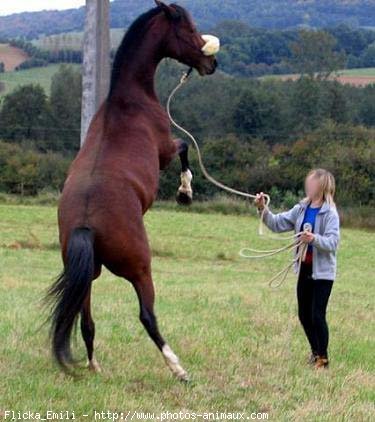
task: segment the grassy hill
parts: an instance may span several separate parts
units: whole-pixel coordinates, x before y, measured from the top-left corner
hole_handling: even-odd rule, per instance
[[[4,96],[18,86],[27,84],[36,83],[40,84],[45,90],[47,94],[50,92],[51,81],[52,77],[56,72],[61,64],[57,64],[55,65],[50,65],[46,67],[42,67],[10,72],[0,73],[0,83],[4,86],[4,90],[0,92],[0,97]],[[78,66],[77,64],[72,66]]]
[[[253,26],[271,28],[284,28],[300,26],[320,27],[333,26],[344,23],[356,26],[373,27],[374,4],[373,0],[311,0],[307,1],[285,0],[228,0],[224,2],[220,0],[181,0],[177,3],[188,8],[201,28],[207,29],[224,20],[240,20]],[[16,14],[8,16],[0,17],[0,37],[7,37],[11,38],[24,36],[30,39],[43,35],[48,35],[82,30],[84,22],[84,7],[61,11],[46,11]],[[111,28],[123,28],[128,26],[137,16],[155,5],[154,0],[113,0],[111,7]]]
[[[33,40],[33,44],[43,50],[47,50],[51,51],[65,49],[80,51],[82,49],[83,39],[83,31],[74,31],[72,32],[52,35],[46,36],[42,36],[37,39]],[[111,43],[111,48],[115,49],[118,47],[124,35],[125,29],[118,28],[110,29]]]
[[[139,411],[159,413],[163,411],[217,412],[268,412],[270,421],[374,421],[375,362],[373,356],[374,316],[372,258],[375,252],[372,233],[361,230],[343,229],[338,264],[338,277],[334,285],[328,309],[331,367],[325,372],[316,372],[307,365],[308,346],[297,316],[294,276],[290,275],[280,289],[271,290],[266,280],[285,265],[286,255],[263,261],[250,261],[239,258],[238,252],[241,247],[267,248],[273,246],[256,235],[258,219],[248,216],[230,216],[154,210],[147,214],[146,223],[153,253],[153,272],[156,289],[156,312],[162,332],[190,374],[192,382],[185,386],[172,378],[160,354],[138,320],[139,306],[131,284],[105,271],[93,286],[93,313],[96,324],[96,355],[103,368],[102,375],[94,375],[82,369],[82,377],[74,380],[61,374],[51,360],[47,326],[40,328],[45,316],[40,305],[40,298],[62,267],[58,241],[55,207],[41,207],[0,205],[0,212],[0,333],[1,409],[28,409],[46,414],[47,409],[75,411],[77,421],[94,420],[93,411]],[[77,359],[86,356],[79,333],[74,349]]]
[[[361,68],[359,69],[347,69],[339,71],[339,74],[343,76],[360,77],[364,77],[375,78],[375,68]]]
[[[359,69],[349,69],[341,70],[331,75],[329,79],[336,79],[341,83],[348,84],[356,86],[364,86],[372,84],[375,84],[375,68],[361,68]],[[287,80],[291,79],[293,80],[298,79],[300,75],[296,74],[291,74],[287,75],[267,75],[259,79],[276,79]]]

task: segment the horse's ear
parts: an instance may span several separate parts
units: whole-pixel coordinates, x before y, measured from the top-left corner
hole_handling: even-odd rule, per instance
[[[161,7],[164,12],[169,19],[174,20],[175,20],[181,17],[180,16],[179,12],[174,8],[165,4],[165,3],[159,0],[155,0],[155,2],[157,5],[157,6]]]

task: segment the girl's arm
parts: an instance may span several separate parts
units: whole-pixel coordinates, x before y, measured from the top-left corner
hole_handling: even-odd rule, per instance
[[[298,213],[299,208],[300,210],[300,204],[296,204],[293,208],[287,211],[276,214],[274,214],[269,210],[267,206],[265,206],[264,213],[264,222],[268,228],[274,232],[278,232],[278,233],[290,231],[294,229],[296,220]]]
[[[329,252],[334,251],[337,249],[340,237],[339,224],[339,214],[335,211],[331,212],[327,219],[326,225],[323,236],[317,233],[314,233],[314,238],[311,244],[321,250]]]

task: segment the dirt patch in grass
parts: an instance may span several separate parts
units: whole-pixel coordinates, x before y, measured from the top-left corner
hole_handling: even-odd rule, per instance
[[[29,58],[26,52],[18,48],[10,46],[9,44],[0,44],[0,62],[4,62],[5,71],[13,71],[18,66]]]

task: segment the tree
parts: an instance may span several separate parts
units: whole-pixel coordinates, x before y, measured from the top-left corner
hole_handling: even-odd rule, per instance
[[[363,53],[361,56],[361,63],[363,67],[375,67],[375,42],[370,45],[367,48]]]
[[[237,132],[272,141],[280,138],[282,130],[281,105],[279,96],[274,92],[269,92],[265,89],[259,89],[255,90],[248,90],[243,93],[234,112],[234,117],[235,125]]]
[[[0,135],[5,139],[9,141],[17,141],[38,139],[39,140],[44,140],[48,137],[49,119],[49,108],[46,95],[43,88],[38,84],[31,84],[19,87],[9,94],[5,96],[0,114]]]
[[[322,94],[319,100],[319,104],[320,114],[322,118],[328,118],[338,123],[344,123],[348,121],[350,113],[348,103],[347,97],[345,94],[345,87],[336,80],[334,81],[324,82],[321,90]]]
[[[330,34],[324,31],[313,31],[301,30],[299,33],[299,37],[298,41],[290,43],[292,54],[291,62],[302,75],[308,75],[312,80],[316,75],[317,79],[327,79],[331,73],[344,67],[346,59],[344,52],[335,52],[334,49],[336,42],[335,38]]]
[[[52,78],[50,102],[52,117],[55,129],[52,134],[55,142],[51,147],[55,150],[78,150],[80,143],[81,100],[81,74],[71,66],[65,65],[61,65],[58,71]]]
[[[69,165],[72,159],[63,157],[59,154],[53,153],[40,153],[31,148],[10,143],[0,141],[0,190],[8,193],[25,194],[36,194],[42,190],[52,190],[56,191],[61,189]]]
[[[321,83],[318,81],[305,76],[299,79],[292,85],[290,95],[291,117],[293,127],[295,131],[305,133],[311,129],[315,129],[319,125],[322,115],[322,111],[319,106],[319,101],[321,94]]]
[[[362,90],[362,98],[360,102],[360,119],[361,123],[367,126],[375,126],[375,84],[371,84],[366,87]]]

